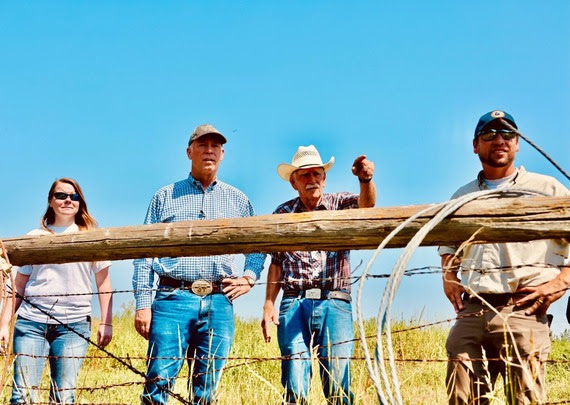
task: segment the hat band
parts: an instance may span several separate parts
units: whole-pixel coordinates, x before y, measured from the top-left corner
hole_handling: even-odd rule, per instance
[[[326,166],[322,163],[309,163],[302,165],[296,167],[300,168],[309,167],[309,166],[314,167],[322,167]]]

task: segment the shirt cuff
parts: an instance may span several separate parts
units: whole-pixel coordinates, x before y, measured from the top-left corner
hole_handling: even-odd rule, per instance
[[[25,265],[20,267],[18,266],[13,266],[12,268],[12,272],[17,273],[23,274],[24,275],[29,276],[32,274],[33,270],[32,266],[30,265]]]
[[[151,308],[152,304],[152,294],[140,294],[142,295],[135,296],[135,309],[138,310],[144,309]]]
[[[453,255],[456,253],[457,249],[453,247],[444,246],[440,246],[438,249],[438,254],[441,256],[448,254]]]
[[[243,276],[245,276],[249,277],[255,281],[259,280],[257,275],[254,271],[246,269],[243,273]]]

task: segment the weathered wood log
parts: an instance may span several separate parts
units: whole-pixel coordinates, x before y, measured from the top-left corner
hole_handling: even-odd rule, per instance
[[[51,236],[26,236],[4,239],[6,249],[12,263],[18,265],[48,263],[59,263],[108,259],[113,260],[142,257],[195,256],[218,254],[306,250],[374,249],[396,226],[427,205],[407,206],[337,211],[320,211],[297,214],[267,215],[247,218],[207,220],[99,229],[72,234],[62,234]],[[468,239],[479,229],[474,241],[485,242],[524,241],[539,239],[562,238],[570,239],[570,197],[533,197],[483,200],[479,200],[468,203],[441,223],[425,239],[421,245],[457,245]],[[389,243],[388,247],[402,247],[435,213],[435,211],[413,222]]]

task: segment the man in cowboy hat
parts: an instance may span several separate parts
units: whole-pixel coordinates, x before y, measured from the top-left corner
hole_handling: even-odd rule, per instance
[[[191,403],[209,404],[215,402],[215,391],[232,344],[234,336],[233,300],[250,291],[263,269],[265,254],[246,254],[243,275],[238,274],[234,261],[234,255],[222,255],[195,257],[173,257],[138,259],[134,261],[133,287],[136,302],[135,327],[138,333],[149,341],[147,379],[141,399],[143,404],[166,404],[184,360],[187,356],[192,374],[189,382]],[[224,155],[225,136],[210,124],[204,124],[196,127],[190,138],[186,152],[191,162],[191,172],[187,178],[159,189],[152,198],[144,224],[225,218],[249,217],[255,214],[249,200],[240,190],[217,179],[217,172]],[[152,295],[155,273],[158,277],[158,287],[153,301]]]
[[[269,327],[271,323],[278,325],[278,341],[282,355],[292,359],[282,361],[282,383],[285,388],[285,402],[290,403],[305,402],[308,396],[311,371],[310,353],[313,345],[317,347],[324,394],[332,404],[352,404],[354,397],[350,389],[350,358],[353,353],[353,342],[354,336],[350,290],[350,273],[349,250],[336,251],[298,251],[273,254],[269,271],[262,325],[263,332],[266,342],[270,342]],[[274,213],[295,213],[319,210],[338,210],[371,207],[375,206],[376,192],[373,180],[374,164],[363,156],[356,158],[351,171],[359,180],[360,194],[347,193],[323,194],[327,173],[334,163],[333,157],[324,165],[318,151],[313,145],[299,147],[290,164],[280,164],[277,169],[279,176],[290,183],[299,196],[277,207]],[[284,292],[278,316],[274,304],[282,284]]]
[[[570,284],[570,267],[564,267],[564,257],[568,257],[568,243],[562,240],[538,240],[523,243],[473,244],[458,252],[456,247],[439,247],[443,270],[443,289],[458,315],[447,339],[446,346],[449,358],[446,382],[450,404],[472,404],[487,403],[489,394],[499,374],[503,376],[508,403],[542,403],[546,402],[545,387],[545,364],[551,346],[546,312],[551,303],[560,298]],[[455,192],[453,198],[481,190],[503,188],[528,190],[551,196],[569,196],[569,191],[554,178],[526,171],[523,166],[515,167],[514,160],[519,148],[518,129],[513,117],[504,111],[496,110],[482,116],[477,124],[472,145],[482,164],[482,169],[477,178]],[[461,270],[461,280],[456,273]],[[491,311],[486,303],[496,309]],[[485,364],[483,357],[489,359]]]

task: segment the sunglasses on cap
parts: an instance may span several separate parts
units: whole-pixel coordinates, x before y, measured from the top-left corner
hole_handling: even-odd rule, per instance
[[[80,198],[79,194],[76,193],[70,194],[62,192],[55,192],[53,195],[54,198],[58,200],[66,200],[68,196],[72,201],[78,201],[81,199]]]
[[[476,136],[486,141],[492,141],[500,134],[505,141],[509,141],[517,136],[516,132],[506,129],[487,129],[481,132]]]

